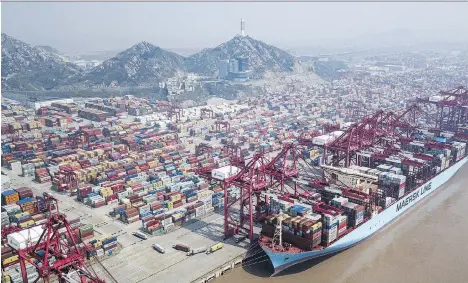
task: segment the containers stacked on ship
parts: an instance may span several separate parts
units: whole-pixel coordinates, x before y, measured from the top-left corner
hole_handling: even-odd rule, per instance
[[[322,240],[322,245],[327,246],[337,239],[338,233],[338,226],[339,220],[337,216],[330,215],[328,214],[324,214],[323,217],[323,224],[324,226]]]
[[[265,223],[262,227],[262,234],[272,237],[277,225],[281,218],[283,237],[284,241],[291,243],[300,248],[306,250],[310,250],[319,245],[321,241],[322,233],[322,223],[317,221],[322,217],[317,214],[309,214],[304,217],[300,216],[292,217],[286,214],[280,214],[278,215],[270,215],[265,218]]]
[[[291,202],[279,199],[277,199],[273,197],[271,197],[269,203],[270,203],[270,207],[269,208],[270,214],[278,214],[284,212],[288,212],[293,205]]]
[[[342,209],[342,206],[347,203],[348,203],[348,199],[345,197],[343,197],[339,196],[341,197],[337,197],[333,198],[330,202],[330,206],[331,205],[338,208]]]
[[[349,202],[347,203],[342,205],[343,210],[344,210],[347,217],[347,223],[348,227],[353,227],[357,226],[363,222],[364,218],[364,207],[360,205],[353,203]]]
[[[345,215],[339,215],[338,218],[338,225],[337,238],[339,238],[345,234],[347,230],[347,216]]]
[[[304,238],[311,239],[312,239],[312,243],[311,248],[314,248],[320,244],[322,240],[322,228],[323,226],[321,222],[311,222],[313,223],[310,229],[310,232],[307,231],[306,233],[306,237]]]
[[[378,189],[382,192],[382,198],[384,199],[388,197],[395,199],[399,199],[403,197],[405,193],[406,183],[406,176],[392,173],[385,172],[379,175],[379,185]],[[382,206],[385,207],[387,206]]]
[[[342,191],[341,190],[328,187],[326,187],[326,188],[320,191],[322,198],[322,200],[326,203],[328,203],[333,199],[342,195]]]
[[[460,160],[465,156],[466,156],[466,143],[462,142],[456,142],[456,141],[452,143],[453,148],[452,149],[453,162],[456,162]]]

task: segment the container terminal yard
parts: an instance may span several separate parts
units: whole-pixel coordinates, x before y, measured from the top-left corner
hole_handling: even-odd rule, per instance
[[[395,203],[400,211],[417,198],[412,191],[436,176],[440,176],[466,159],[468,91],[460,87],[407,101],[401,110],[384,109],[362,114],[351,108],[325,113],[317,102],[305,102],[297,95],[187,108],[181,108],[176,104],[131,96],[71,101],[54,100],[27,106],[7,99],[2,102],[2,281],[7,282],[32,282],[37,279],[85,282],[204,282],[231,268],[271,260],[276,273],[293,264],[307,259],[308,252],[325,250],[385,213]],[[298,254],[306,256],[281,264],[274,259],[279,253],[285,262]],[[249,252],[260,247],[267,253]]]

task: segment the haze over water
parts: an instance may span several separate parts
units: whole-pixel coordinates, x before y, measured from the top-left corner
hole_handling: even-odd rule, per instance
[[[395,283],[422,282],[427,283],[468,282],[468,178],[468,166],[464,165],[454,177],[441,188],[427,199],[422,202],[384,230],[361,244],[326,260],[314,266],[309,263],[301,264],[290,269],[289,273],[281,274],[277,277],[269,278],[269,274],[264,269],[269,268],[262,263],[255,268],[247,267],[247,271],[242,268],[238,268],[216,279],[215,283],[244,283],[249,282],[272,283],[346,283],[350,282],[369,283]]]

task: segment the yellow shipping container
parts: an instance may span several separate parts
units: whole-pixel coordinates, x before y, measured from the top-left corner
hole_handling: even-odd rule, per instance
[[[221,242],[218,243],[210,247],[209,251],[212,252],[214,252],[224,247],[224,244]]]
[[[30,220],[19,224],[20,227],[23,228],[30,226],[35,224],[34,220]]]
[[[4,265],[17,261],[19,259],[18,255],[13,255],[15,256],[12,256],[3,260],[3,265]]]
[[[312,230],[320,229],[322,227],[322,223],[320,222],[317,223],[312,226]]]
[[[173,209],[173,203],[174,202],[170,201],[168,203],[167,201],[167,206],[169,210]]]
[[[172,195],[171,197],[171,201],[174,201],[172,202],[179,200],[180,199],[180,195]]]

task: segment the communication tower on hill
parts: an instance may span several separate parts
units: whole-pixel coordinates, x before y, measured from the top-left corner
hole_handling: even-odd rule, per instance
[[[245,23],[244,19],[241,19],[241,36],[246,36],[245,29]]]

